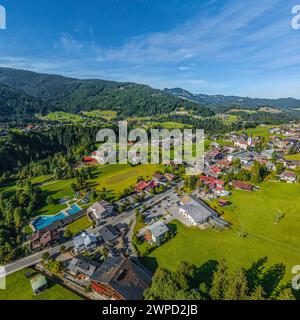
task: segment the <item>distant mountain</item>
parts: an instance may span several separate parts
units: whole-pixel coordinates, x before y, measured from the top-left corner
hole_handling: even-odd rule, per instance
[[[181,88],[175,88],[171,89],[164,89],[164,92],[180,98],[195,102],[201,105],[205,105],[211,107],[245,108],[249,109],[253,109],[257,108],[261,106],[267,106],[275,108],[285,109],[298,108],[300,107],[300,100],[292,98],[270,99],[251,98],[247,97],[231,96],[217,95],[195,94],[191,93]]]
[[[134,83],[120,82],[101,80],[82,80],[53,75],[41,74],[29,71],[4,68],[0,68],[0,84],[11,87],[24,93],[39,101],[42,100],[47,106],[47,110],[51,111],[60,110],[74,113],[99,109],[102,110],[114,110],[123,116],[142,115],[154,115],[168,113],[173,111],[180,107],[196,110],[198,114],[207,115],[214,114],[209,109],[195,102],[191,102],[174,96],[148,86]]]

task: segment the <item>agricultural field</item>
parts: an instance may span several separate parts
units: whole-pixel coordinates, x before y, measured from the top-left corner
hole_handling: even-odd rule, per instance
[[[93,179],[89,181],[92,186],[99,190],[100,189],[105,188],[109,191],[113,191],[116,195],[120,195],[124,190],[126,188],[133,186],[137,183],[137,178],[141,176],[145,179],[149,180],[155,172],[163,169],[163,165],[154,165],[150,164],[140,165],[133,167],[127,164],[122,165],[118,164],[102,167],[98,167],[93,173]]]
[[[102,118],[107,120],[110,121],[116,118],[117,114],[117,112],[116,111],[108,110],[94,110],[92,111],[86,111],[82,112],[82,114],[88,117],[97,119],[98,118]]]
[[[35,273],[35,271],[27,268],[7,276],[6,281],[6,290],[0,290],[0,300],[81,300],[81,298],[59,285],[52,282],[48,281],[48,289],[43,292],[37,296],[33,295],[30,283],[30,279],[25,278],[25,274],[28,272]]]
[[[161,127],[165,129],[177,129],[192,128],[192,126],[187,124],[184,124],[176,122],[149,122],[145,125],[149,125],[149,127],[153,127],[157,126]]]
[[[273,113],[281,113],[283,112],[279,109],[267,107],[261,107],[258,111],[262,112]]]
[[[39,119],[48,121],[47,120],[63,122],[83,122],[84,120],[80,115],[76,114],[68,113],[60,111],[56,112],[52,112],[45,116],[40,116]]]
[[[268,126],[259,126],[255,128],[251,128],[244,130],[242,130],[238,131],[238,134],[245,132],[249,135],[253,134],[253,137],[261,136],[267,139],[271,136],[274,135],[269,131],[270,127]]]
[[[287,160],[299,160],[300,162],[300,153],[296,153],[298,154],[288,155],[287,155],[283,157]]]
[[[282,183],[265,182],[260,186],[262,190],[255,192],[234,191],[229,200],[233,203],[225,211],[224,218],[233,223],[232,229],[225,231],[205,230],[205,231],[194,228],[187,228],[177,221],[171,222],[171,227],[176,230],[176,236],[167,243],[152,252],[149,256],[144,258],[144,264],[154,271],[158,266],[170,269],[174,268],[178,261],[186,261],[201,266],[209,261],[225,258],[231,268],[243,267],[248,268],[260,259],[267,257],[266,266],[270,267],[283,262],[285,269],[285,282],[292,279],[291,268],[299,263],[300,247],[300,236],[299,232],[300,224],[300,219],[298,207],[298,197],[300,190],[300,185],[293,185]],[[279,209],[284,217],[276,224],[276,216]],[[246,237],[240,237],[241,231]]]

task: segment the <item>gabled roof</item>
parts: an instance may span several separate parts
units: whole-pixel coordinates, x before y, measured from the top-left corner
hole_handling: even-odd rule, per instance
[[[108,257],[101,265],[92,277],[92,280],[98,283],[109,285],[111,287],[122,296],[125,300],[139,300],[143,299],[143,293],[146,288],[150,285],[151,281],[151,276],[148,270],[147,270],[133,259],[126,259],[122,257]]]

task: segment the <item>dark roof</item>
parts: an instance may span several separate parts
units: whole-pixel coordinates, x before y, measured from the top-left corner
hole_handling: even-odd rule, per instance
[[[125,300],[139,300],[143,299],[143,293],[146,288],[150,286],[151,280],[151,275],[148,270],[147,270],[136,261],[133,259],[127,259],[120,257],[108,257],[102,264],[92,277],[92,279],[96,282],[104,284],[109,285],[122,296]]]
[[[109,225],[107,226],[106,226],[99,231],[99,235],[102,237],[105,242],[109,242],[115,240],[117,237],[118,239],[119,234],[116,228],[110,225]]]

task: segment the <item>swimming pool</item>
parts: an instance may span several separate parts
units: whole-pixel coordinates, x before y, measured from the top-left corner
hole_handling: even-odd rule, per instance
[[[82,210],[77,204],[73,204],[65,211],[70,215],[72,215],[77,213]]]
[[[32,224],[36,230],[41,230],[45,228],[50,225],[56,221],[61,220],[67,217],[67,214],[63,212],[61,212],[57,214],[52,216],[43,216],[36,218]]]
[[[56,221],[65,219],[67,217],[75,214],[82,210],[77,204],[73,204],[68,208],[66,210],[62,211],[55,215],[51,216],[41,216],[35,219],[32,223],[33,227],[37,230],[41,230],[45,228],[50,225]]]

